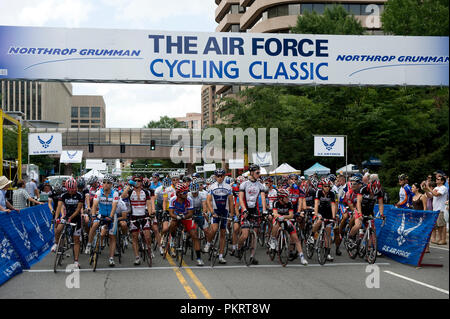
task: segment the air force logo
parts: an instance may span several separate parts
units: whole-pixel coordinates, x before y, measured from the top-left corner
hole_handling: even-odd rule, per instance
[[[402,222],[400,226],[397,230],[397,233],[399,234],[399,238],[398,236],[397,240],[399,246],[403,245],[406,241],[406,236],[421,225],[423,221],[423,218],[420,218],[420,220],[418,224],[411,228],[405,230],[405,213],[403,213],[402,220]]]
[[[67,156],[68,154],[69,159],[73,159],[76,155],[78,151],[74,151],[76,152],[72,154],[69,153],[69,151],[67,151]]]
[[[38,136],[38,139],[40,143],[41,143],[43,148],[45,148],[45,149],[49,147],[53,139],[53,134],[48,141],[45,141],[40,138],[40,136]]]
[[[336,142],[336,137],[333,142],[328,144],[324,139],[323,137],[322,140],[322,141],[326,149],[329,151],[333,148]]]

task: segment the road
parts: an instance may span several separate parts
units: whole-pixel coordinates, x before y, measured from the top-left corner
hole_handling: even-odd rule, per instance
[[[134,266],[131,249],[127,250],[121,264],[116,260],[116,268],[107,267],[107,255],[102,253],[96,273],[89,268],[87,255],[80,256],[81,271],[79,273],[79,288],[68,288],[65,282],[75,282],[64,269],[55,274],[53,270],[54,254],[50,253],[39,263],[0,286],[0,298],[81,298],[134,299],[147,298],[170,299],[207,299],[214,298],[237,299],[259,298],[263,299],[284,298],[314,299],[318,298],[329,299],[341,298],[394,299],[398,298],[413,299],[417,298],[442,299],[449,299],[449,255],[448,246],[431,245],[431,254],[426,254],[423,262],[444,264],[442,268],[430,267],[418,268],[398,263],[386,257],[378,257],[379,288],[367,288],[366,282],[378,283],[367,279],[369,275],[374,276],[378,270],[367,269],[368,264],[358,257],[354,260],[350,259],[345,251],[333,261],[320,267],[314,255],[308,266],[301,265],[298,260],[289,263],[287,267],[282,267],[275,261],[270,260],[263,249],[259,248],[256,255],[259,260],[259,265],[248,267],[234,257],[227,255],[227,265],[218,265],[211,269],[204,254],[205,267],[198,267],[188,256],[185,267],[177,268],[172,260],[164,260],[157,254],[151,269],[144,265]],[[64,260],[66,266],[71,258]]]

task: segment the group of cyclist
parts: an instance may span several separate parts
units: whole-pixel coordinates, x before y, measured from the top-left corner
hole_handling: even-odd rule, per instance
[[[219,237],[218,262],[225,265],[224,250],[227,230],[232,230],[230,255],[241,259],[243,247],[252,228],[257,234],[261,230],[259,226],[263,218],[271,224],[267,244],[267,250],[275,250],[277,246],[276,237],[282,223],[290,237],[290,260],[298,258],[301,264],[308,265],[302,249],[302,243],[311,244],[317,240],[317,234],[323,223],[329,239],[333,228],[336,255],[341,255],[340,247],[346,226],[349,246],[355,244],[357,235],[363,224],[363,216],[373,216],[375,204],[379,204],[379,212],[383,217],[383,193],[378,176],[372,173],[364,183],[362,174],[355,174],[347,181],[346,177],[331,174],[320,179],[316,174],[307,178],[293,174],[279,178],[275,187],[273,177],[261,177],[260,166],[251,164],[248,177],[240,176],[235,179],[228,177],[224,169],[217,169],[212,177],[205,180],[196,173],[184,177],[175,171],[162,179],[158,173],[154,173],[151,181],[148,177],[134,176],[125,181],[119,180],[110,175],[104,175],[101,185],[95,175],[86,182],[83,178],[65,180],[64,187],[57,183],[49,195],[49,205],[54,215],[55,226],[55,244],[51,250],[55,251],[64,222],[75,224],[73,233],[74,251],[74,263],[79,266],[80,240],[82,233],[88,238],[84,254],[90,254],[95,233],[101,224],[101,237],[109,236],[109,266],[115,266],[116,237],[119,231],[130,236],[135,257],[134,265],[141,264],[137,236],[142,233],[146,243],[150,247],[152,243],[152,231],[161,255],[170,250],[166,245],[174,246],[171,240],[163,240],[173,236],[180,223],[191,238],[198,266],[203,266],[202,253],[208,253],[218,231]],[[312,231],[306,238],[302,231],[308,221],[312,221]],[[202,249],[197,227],[204,231],[205,243]],[[327,261],[333,261],[330,245],[327,252]],[[253,249],[251,259],[251,264],[258,264]]]

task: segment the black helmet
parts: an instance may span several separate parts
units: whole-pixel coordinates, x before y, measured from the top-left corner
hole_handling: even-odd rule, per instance
[[[251,164],[249,167],[249,171],[251,172],[253,171],[260,170],[260,166],[256,164]]]

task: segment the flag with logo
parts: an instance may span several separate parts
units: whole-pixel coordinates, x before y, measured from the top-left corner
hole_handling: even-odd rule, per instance
[[[83,152],[82,150],[65,150],[61,152],[60,161],[60,163],[80,163],[82,162]]]
[[[384,215],[387,217],[384,225],[382,228],[382,221],[378,219],[375,222],[377,233],[377,237],[378,251],[396,261],[407,264],[418,266],[420,263],[425,249],[431,236],[431,232],[437,219],[439,212],[431,211],[423,211],[408,209],[401,209],[391,205],[384,205]],[[378,216],[378,205],[375,205],[375,211]]]
[[[62,150],[62,133],[34,133],[28,135],[28,149],[29,155],[36,155],[57,154],[61,154]]]
[[[345,137],[343,136],[316,135],[314,138],[314,156],[335,157],[345,157],[345,152],[344,141]]]

